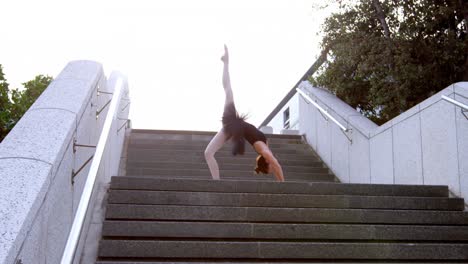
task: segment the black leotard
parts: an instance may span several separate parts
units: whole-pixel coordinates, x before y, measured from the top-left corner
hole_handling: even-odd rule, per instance
[[[247,122],[246,122],[244,117],[240,116],[237,112],[233,103],[231,103],[225,107],[222,120],[223,126],[226,132],[230,137],[234,136],[235,137],[244,137],[252,146],[255,142],[260,141],[266,143],[266,138],[264,134],[254,126]]]
[[[238,114],[233,103],[232,103],[225,106],[224,112],[222,118],[223,128],[229,139],[232,139],[233,143],[232,155],[235,155],[240,154],[240,155],[244,154],[245,150],[245,139],[252,145],[256,142],[261,141],[266,143],[266,138],[264,134],[255,127],[249,123],[245,122],[245,117]]]
[[[252,146],[255,142],[260,141],[261,141],[265,143],[266,145],[266,138],[264,134],[262,132],[252,125],[251,124],[244,121],[244,130],[243,128],[244,133],[244,137]]]

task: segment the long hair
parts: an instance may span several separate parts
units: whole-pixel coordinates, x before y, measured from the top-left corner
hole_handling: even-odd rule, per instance
[[[255,173],[258,174],[261,172],[264,174],[268,174],[269,172],[268,164],[263,156],[259,155],[256,159],[256,164]]]

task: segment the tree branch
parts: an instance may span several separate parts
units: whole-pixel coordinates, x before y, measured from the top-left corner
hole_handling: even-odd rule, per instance
[[[385,37],[390,38],[390,31],[387,23],[385,19],[385,15],[382,8],[380,3],[379,0],[372,0],[373,4],[377,12],[377,17],[379,20],[381,24],[384,31]]]

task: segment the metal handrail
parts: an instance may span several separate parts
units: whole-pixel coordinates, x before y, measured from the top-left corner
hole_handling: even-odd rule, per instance
[[[468,106],[462,103],[455,100],[444,95],[440,96],[445,100],[466,110],[468,111]]]
[[[94,156],[83,191],[76,213],[74,219],[63,255],[62,254],[61,264],[69,264],[73,261],[83,225],[96,179],[98,171],[110,130],[112,126],[112,122],[116,119],[116,110],[122,94],[123,81],[120,77],[116,83],[114,93],[110,107],[101,132]]]
[[[297,92],[301,95],[309,102],[315,106],[318,110],[329,118],[336,124],[339,126],[342,131],[347,132],[350,130],[344,126],[339,122],[332,116],[319,105],[315,102],[303,91],[299,88],[296,88]]]

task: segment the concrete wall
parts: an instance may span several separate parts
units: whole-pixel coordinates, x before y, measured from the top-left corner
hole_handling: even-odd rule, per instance
[[[273,131],[273,133],[280,134],[281,134],[284,128],[284,123],[283,112],[288,108],[289,108],[290,114],[290,130],[299,130],[299,109],[298,96],[296,93],[290,100],[278,113],[269,123],[268,126],[272,127]]]
[[[468,82],[455,83],[383,125],[379,127],[332,94],[323,89],[312,87],[309,82],[305,81],[299,87],[308,92],[309,96],[346,127],[351,131],[344,134],[334,122],[325,119],[323,115],[303,98],[299,100],[299,116],[300,131],[328,166],[342,182],[357,183],[414,184],[437,185],[448,185],[452,193],[457,196],[468,197],[468,138],[468,120],[463,114],[460,108],[441,99],[441,95],[446,95],[468,105]]]
[[[94,148],[85,148],[79,147],[74,150],[73,143],[96,146],[108,107],[96,118],[96,110],[100,109],[112,96],[107,94],[96,95],[98,90],[112,93],[115,76],[107,81],[104,75],[102,67],[99,63],[88,61],[75,61],[69,63],[32,106],[0,145],[0,235],[0,263],[59,263],[89,168],[90,162],[72,181],[72,172],[77,171],[94,152]],[[100,170],[98,183],[107,174],[116,172],[118,160],[114,161],[119,153],[125,129],[117,133],[115,123],[107,151],[114,155],[107,154],[103,165]],[[127,119],[128,109],[120,113],[120,118]],[[88,219],[85,224],[85,229],[90,224]],[[124,92],[128,96],[127,87]]]

